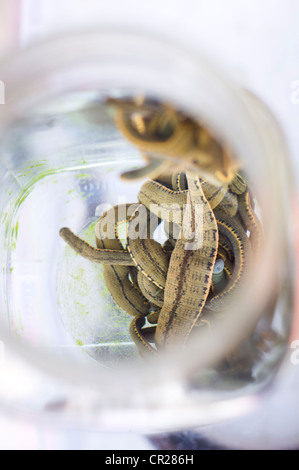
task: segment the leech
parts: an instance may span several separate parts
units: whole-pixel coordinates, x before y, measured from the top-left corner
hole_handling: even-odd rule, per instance
[[[175,188],[172,183],[174,170],[170,168],[168,168],[168,169],[160,173],[156,178],[151,178],[153,179],[158,183],[170,189],[177,189],[179,188]]]
[[[168,223],[164,224],[164,229],[165,233],[168,238],[168,240],[172,247],[174,247],[176,242],[179,237],[181,233],[181,226],[177,224],[172,222],[170,223],[166,222]]]
[[[231,262],[232,264],[234,261],[234,252],[232,244],[230,240],[225,234],[220,231],[219,234],[219,238],[218,253],[225,255],[225,258]],[[221,230],[221,226],[220,229]]]
[[[143,294],[148,300],[150,302],[158,307],[162,308],[164,301],[164,289],[160,288],[154,284],[154,282],[147,276],[141,271],[138,271],[138,285],[140,289]]]
[[[205,308],[215,311],[225,310],[232,301],[233,295],[236,295],[238,286],[239,286],[246,267],[246,263],[249,264],[251,259],[251,248],[245,232],[241,226],[239,226],[231,219],[223,213],[215,213],[219,230],[228,238],[233,248],[234,256],[234,268],[230,279],[224,291],[223,291],[206,302]]]
[[[104,248],[96,248],[91,245],[81,238],[76,235],[68,228],[63,227],[60,231],[59,234],[64,240],[72,249],[83,257],[91,261],[96,263],[100,263],[106,265],[117,264],[127,266],[134,266],[134,263],[129,253],[121,249],[116,250]]]
[[[155,240],[151,238],[152,234],[150,231],[148,214],[143,205],[139,205],[132,217],[129,219],[128,230],[127,247],[132,259],[137,267],[143,274],[146,277],[159,288],[163,288],[165,286],[167,271],[168,271],[169,257],[160,244]],[[138,237],[136,237],[135,228],[133,224],[135,218],[139,211],[142,211],[143,217],[142,223],[139,222],[139,226],[143,224],[146,230],[145,233],[140,232]]]
[[[187,196],[188,190],[182,191],[177,191],[168,188],[157,182],[158,181],[149,180],[143,184],[138,194],[138,200],[149,210],[158,217],[169,222],[175,222],[181,225],[183,208],[187,201]]]
[[[116,107],[115,112],[115,122],[117,127],[122,133],[128,141],[137,146],[140,150],[161,155],[176,156],[184,154],[192,145],[193,132],[193,128],[189,121],[180,123],[178,123],[176,113],[169,112],[168,116],[173,128],[173,132],[170,136],[163,139],[145,139],[143,135],[138,134],[131,124],[130,119],[130,114],[124,111],[123,109]]]
[[[138,317],[135,317],[132,321],[129,329],[131,337],[136,345],[140,355],[145,358],[149,353],[153,354],[157,354],[157,350],[150,344],[149,340],[146,339],[147,335],[149,335],[149,339],[153,337],[156,329],[156,327],[148,327],[142,330],[145,323],[145,318],[142,316]]]
[[[225,184],[217,186],[212,185],[205,180],[201,178],[202,188],[204,194],[208,201],[211,208],[211,209],[215,209],[222,201],[226,194],[227,190],[227,185]]]
[[[200,203],[203,207],[203,223],[201,227],[200,221],[192,220],[192,233],[196,227],[195,240],[198,236],[201,228],[203,231],[202,246],[198,249],[185,249],[189,246],[183,238],[178,239],[170,260],[165,289],[163,306],[160,312],[155,335],[155,342],[158,349],[168,348],[174,345],[184,344],[200,315],[207,298],[211,284],[213,268],[216,260],[218,241],[217,221],[205,197],[198,177],[187,172],[188,184],[193,215],[195,214],[195,206]]]
[[[174,223],[181,225],[183,213],[182,213],[183,209],[187,202],[188,189],[180,190],[181,189],[171,189],[156,181],[150,180],[143,184],[139,192],[138,197],[139,202],[143,204],[156,215],[169,223]],[[223,203],[222,211],[223,210],[230,215],[234,215],[237,211],[238,203],[236,195],[232,194],[228,195],[227,186],[223,185],[218,187],[213,186],[201,179],[203,192],[209,203],[211,209],[215,209],[222,201]],[[181,187],[181,185],[187,186],[183,181],[180,171],[177,175],[174,175],[174,180],[177,188]]]
[[[224,263],[224,270],[228,279],[230,279],[234,268],[234,264],[229,259],[226,252],[220,244],[220,242],[219,242],[217,254],[218,259],[221,259]]]
[[[114,300],[122,309],[132,316],[141,315],[145,315],[148,313],[149,303],[145,297],[142,294],[139,288],[132,283],[129,278],[129,271],[128,267],[115,265],[113,266],[103,266],[103,273],[106,286]]]
[[[184,191],[188,189],[187,186],[187,181],[185,172],[182,170],[178,170],[172,174],[172,178],[171,180],[173,189],[179,191]]]
[[[149,210],[151,205],[157,204],[162,206],[166,209],[168,206],[170,212],[172,206],[178,206],[182,207],[186,204],[188,191],[184,172],[180,171],[173,174],[172,181],[173,188],[169,188],[157,181],[150,180],[144,183],[141,188],[138,197],[140,202],[144,204]],[[219,206],[224,211],[230,215],[231,217],[236,214],[238,207],[238,200],[236,195],[228,190],[228,188],[226,184],[219,185],[218,187],[210,184],[204,179],[200,178],[204,195],[207,199],[211,208],[214,209]]]
[[[160,311],[161,309],[157,310],[151,311],[150,312],[147,316],[147,321],[151,324],[157,324],[159,316]]]
[[[237,213],[238,207],[238,196],[231,191],[227,190],[221,202],[217,207],[217,210],[221,210],[222,211],[230,217],[234,217]]]
[[[219,233],[219,241],[217,255],[221,257],[218,261],[218,267],[221,260],[223,263],[223,270],[220,277],[215,272],[216,261],[214,268],[212,279],[212,283],[218,294],[219,290],[224,290],[227,284],[227,281],[230,280],[233,272],[233,267],[234,253],[232,244],[224,234],[228,232],[223,232],[222,227],[218,225]],[[144,270],[138,273],[138,283],[142,292],[148,300],[160,307],[163,307],[164,297],[164,293],[165,287],[161,285],[157,287],[148,275],[143,274]],[[151,266],[148,262],[147,268],[147,272],[151,272]],[[229,232],[230,236],[231,238],[231,232]],[[153,266],[152,268],[154,272]]]
[[[123,100],[111,99],[106,101],[112,103],[115,109],[114,117],[116,126],[128,141],[134,144],[139,150],[166,157],[175,157],[183,163],[188,162],[196,166],[201,170],[214,177],[219,182],[225,183],[231,181],[237,166],[235,159],[230,151],[219,144],[215,138],[195,121],[185,116],[168,106],[154,106],[144,100],[138,103],[133,100]],[[133,171],[124,173],[123,178],[128,179],[139,178],[141,173]],[[150,165],[143,170],[148,171],[147,176],[153,178]],[[136,122],[136,113],[139,117]]]
[[[103,274],[106,285],[112,297],[117,304],[130,315],[137,316],[148,314],[149,303],[141,291],[137,283],[134,282],[134,271],[130,268],[126,266],[120,266],[117,262],[114,266],[103,266]],[[118,236],[118,227],[120,223],[128,221],[138,204],[131,205],[121,205],[114,207],[102,215],[96,226],[96,240],[99,247],[107,248],[107,247],[116,249],[122,246]],[[114,237],[111,237],[112,233],[109,234],[109,227],[113,227]],[[111,236],[108,239],[107,234]]]
[[[234,193],[237,195],[241,195],[242,194],[246,191],[247,187],[247,184],[243,177],[240,174],[236,173],[234,177],[230,183],[228,185],[229,189]]]

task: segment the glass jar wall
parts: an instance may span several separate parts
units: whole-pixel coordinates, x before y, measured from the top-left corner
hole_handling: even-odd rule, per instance
[[[46,373],[73,386],[75,390],[88,390],[83,401],[69,396],[70,406],[60,412],[63,417],[71,410],[79,419],[87,414],[104,428],[111,422],[119,429],[172,429],[204,424],[245,411],[259,392],[273,377],[282,364],[292,322],[293,270],[290,204],[292,187],[287,149],[275,119],[257,98],[233,83],[207,60],[166,42],[138,34],[104,31],[57,38],[31,48],[1,64],[6,99],[0,115],[1,149],[0,153],[2,265],[1,326],[3,343]],[[169,232],[161,229],[161,211],[157,215],[154,246],[140,262],[128,248],[125,217],[116,220],[118,239],[110,246],[101,241],[99,219],[113,208],[131,205],[130,221],[137,205],[152,197],[152,204],[166,204],[162,192],[197,201],[203,190],[211,211],[201,213],[201,245],[192,256],[200,255],[198,268],[179,251]],[[218,233],[212,267],[202,269],[206,257],[200,250],[213,230]],[[101,249],[115,251],[115,242],[130,265],[121,265],[109,260],[93,262]],[[158,303],[147,297],[147,307],[138,303],[146,288],[137,281],[141,273],[151,284],[152,296],[163,294]],[[88,244],[75,245],[60,237],[62,228],[68,228]],[[208,276],[211,284],[205,289],[197,273]],[[215,310],[207,308],[218,294],[222,299]],[[225,232],[231,247],[218,249]],[[170,333],[174,332],[168,348],[159,347]],[[223,194],[218,208],[213,198],[216,191]],[[176,258],[173,275],[168,277],[168,267]],[[243,188],[230,186],[235,175]],[[155,276],[165,266],[162,284]],[[224,284],[217,287],[218,268]],[[215,226],[204,225],[210,215]],[[142,244],[141,257],[149,249]],[[205,293],[204,301],[198,295],[198,289]],[[210,193],[204,191],[204,184],[210,185]],[[157,342],[158,324],[162,337]],[[158,320],[150,315],[159,312]],[[199,181],[202,189],[194,190]],[[260,229],[257,236],[253,223]],[[157,249],[160,255],[153,259]]]

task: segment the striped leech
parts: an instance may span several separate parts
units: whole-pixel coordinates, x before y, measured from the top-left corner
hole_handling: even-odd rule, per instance
[[[183,344],[187,341],[191,331],[200,315],[208,296],[212,278],[212,274],[217,255],[218,237],[217,223],[213,212],[203,193],[199,179],[197,175],[187,173],[191,210],[191,221],[189,227],[184,227],[182,235],[177,241],[170,260],[166,281],[163,306],[160,312],[155,334],[155,343],[158,349],[163,349]],[[195,209],[197,205],[203,206],[203,213],[202,220],[197,220]],[[194,234],[193,243],[188,242],[189,234]],[[201,242],[201,231],[203,231]],[[194,244],[195,248],[190,248]]]
[[[122,174],[123,178],[129,180],[141,178],[146,175],[151,178],[164,171],[172,168],[174,164],[189,164],[199,168],[202,175],[206,175],[214,180],[217,184],[231,181],[237,168],[236,160],[226,145],[222,145],[202,126],[195,120],[170,106],[148,100],[144,96],[137,99],[117,99],[109,98],[106,103],[113,106],[116,126],[125,138],[139,149],[142,155],[148,162],[147,166],[137,170],[133,170]],[[173,160],[166,161],[170,156]]]

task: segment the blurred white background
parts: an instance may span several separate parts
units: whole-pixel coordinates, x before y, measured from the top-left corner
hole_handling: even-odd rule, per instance
[[[109,25],[157,32],[193,48],[198,48],[218,62],[237,81],[260,96],[273,111],[287,137],[299,181],[299,105],[292,101],[292,84],[299,79],[299,2],[294,0],[152,0],[148,2],[133,0],[58,0],[0,0],[0,55],[7,55],[17,48],[25,46],[44,37],[74,29],[92,28]],[[0,414],[0,449],[150,449],[154,447],[146,437],[133,434],[99,434],[95,432],[65,429],[57,429],[52,425],[31,422],[23,417]],[[296,407],[293,395],[282,401],[277,400],[267,404],[262,414],[250,416],[247,421],[249,442],[259,429],[264,439],[264,447],[284,447],[290,445],[299,445],[299,431],[288,426],[287,419]],[[227,445],[238,445],[237,441],[231,441],[238,426],[237,421],[228,427],[224,425],[205,430],[206,435],[219,441]],[[286,410],[286,400],[290,406]],[[280,422],[283,433],[279,431]]]

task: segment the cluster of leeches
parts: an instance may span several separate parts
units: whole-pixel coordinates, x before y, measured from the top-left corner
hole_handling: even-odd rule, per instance
[[[137,199],[130,204],[115,206],[101,216],[96,225],[95,235],[97,247],[93,247],[66,228],[61,229],[60,234],[71,247],[89,260],[102,264],[105,282],[115,302],[133,318],[130,327],[130,333],[141,355],[153,354],[185,344],[192,333],[198,327],[210,328],[211,319],[227,308],[240,287],[248,266],[258,258],[262,240],[262,231],[246,181],[238,171],[232,153],[195,120],[167,105],[139,98],[124,100],[109,99],[107,104],[113,107],[116,125],[123,135],[139,149],[145,161],[145,166],[122,174],[122,179],[131,180],[148,177],[141,187]],[[167,240],[162,244],[155,240],[154,231],[159,224],[163,224]],[[126,240],[124,244],[119,235],[120,224],[126,224]]]

